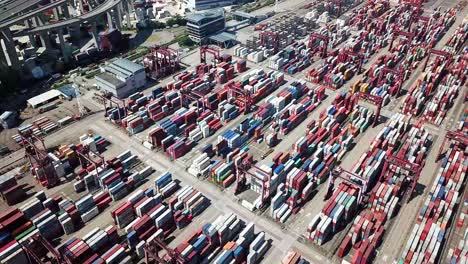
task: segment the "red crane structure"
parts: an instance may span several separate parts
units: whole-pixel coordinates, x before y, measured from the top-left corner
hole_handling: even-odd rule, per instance
[[[219,49],[213,46],[204,46],[200,47],[200,59],[201,63],[207,63],[207,53],[208,53],[213,55],[215,60],[214,62],[216,65],[216,61],[221,59],[220,53]]]
[[[444,147],[446,144],[448,140],[453,140],[466,146],[468,146],[468,136],[463,133],[464,132],[456,131],[447,131],[446,135],[445,136],[444,141],[441,145],[439,149],[437,157],[440,159],[443,152]]]
[[[400,0],[399,2],[408,6],[412,6],[414,9],[412,14],[411,15],[410,22],[409,22],[407,30],[410,31],[412,23],[419,20],[419,16],[420,17],[422,13],[422,9],[421,9],[423,1],[421,0]]]
[[[237,166],[237,175],[236,192],[241,190],[245,186],[246,178],[247,174],[259,181],[262,185],[262,189],[261,194],[262,194],[261,201],[261,209],[265,205],[270,197],[271,189],[270,191],[271,185],[271,175],[267,172],[257,166],[253,164],[242,164],[242,166]],[[259,172],[266,177],[262,178],[254,173],[251,173],[248,169],[252,168]]]
[[[111,94],[110,93],[105,95],[99,94],[96,93],[95,95],[99,97],[102,101],[102,103],[104,107],[104,116],[108,115],[107,114],[107,109],[111,108],[115,105],[118,109],[125,109],[124,110],[124,116],[122,117],[120,114],[120,110],[119,110],[118,115],[119,113],[119,120],[123,120],[121,119],[126,116],[127,116],[128,112],[126,105],[125,100],[119,99],[115,97]],[[108,103],[109,103],[109,107],[107,107]]]
[[[311,45],[318,39],[323,41],[323,45],[317,45],[319,46],[320,56],[323,58],[325,58],[327,54],[327,50],[329,42],[329,37],[322,34],[317,33],[313,32],[315,33],[311,33],[308,38],[308,48],[316,48]]]
[[[105,158],[98,153],[97,153],[91,150],[90,150],[88,146],[80,146],[76,151],[80,164],[82,168],[86,168],[92,164],[97,175],[98,173],[98,167],[105,164]],[[94,161],[92,158],[90,154],[95,155],[98,159],[98,161]]]
[[[330,3],[328,12],[331,14],[334,14],[334,10],[333,11],[332,8],[334,9],[335,6],[339,7],[338,8],[338,11],[336,15],[336,17],[339,17],[341,15],[342,1],[343,0],[331,0]]]
[[[358,60],[358,74],[360,74],[362,69],[363,59],[363,55],[359,53],[357,53],[344,49],[340,51],[338,55],[338,63],[350,62],[351,61],[354,59],[354,60]]]
[[[327,188],[329,193],[333,193],[334,189],[335,181],[338,177],[339,178],[358,189],[358,194],[357,201],[360,206],[364,199],[365,193],[367,189],[368,185],[368,180],[359,175],[352,172],[346,170],[340,166],[338,166],[330,172],[330,175]]]
[[[406,170],[413,174],[410,176],[412,183],[412,185],[410,193],[410,198],[414,192],[423,167],[424,167],[424,161],[422,165],[421,165],[413,163],[396,156],[390,154],[386,157],[383,169],[379,178],[379,181],[382,181],[385,173],[386,173],[389,168],[390,165],[394,165],[404,170]],[[411,200],[409,199],[406,201],[408,202]]]
[[[167,246],[160,238],[156,238],[153,240],[147,242],[144,249],[145,253],[145,259],[147,264],[155,263],[160,264],[164,263],[169,264],[183,264],[187,262],[180,253],[176,249],[172,249]],[[159,254],[160,249],[166,251],[166,255],[161,258]]]
[[[28,239],[30,239],[30,243],[34,243],[37,247],[25,246],[20,243],[20,244],[27,254],[28,257],[33,259],[35,263],[41,263],[64,264],[72,264],[70,260],[66,258],[61,254],[43,237],[39,234],[35,234]],[[52,259],[49,259],[47,263],[43,261],[39,254],[46,256],[48,252],[52,254]]]
[[[205,95],[197,91],[190,90],[186,88],[185,89],[181,89],[179,90],[181,95],[181,101],[182,105],[188,105],[190,100],[197,102],[197,111],[202,110],[202,112],[204,112],[206,108],[205,101]]]
[[[413,40],[415,35],[411,33],[405,31],[397,30],[396,30],[393,35],[390,43],[389,50],[392,50],[393,45],[394,41],[395,40],[397,36],[402,36],[406,37],[409,45],[411,45],[412,41]]]
[[[275,55],[279,50],[280,40],[279,35],[277,32],[265,31],[267,30],[260,32],[260,35],[261,45],[268,48],[273,48]]]
[[[24,131],[20,131],[19,135],[21,136],[22,145],[25,151],[26,158],[28,159],[31,169],[32,174],[34,175],[41,185],[50,188],[56,186],[60,181],[54,167],[52,159],[48,156],[45,145],[44,140],[39,136],[33,133],[32,129],[28,129]],[[40,143],[37,146],[36,142]]]
[[[379,96],[364,93],[360,93],[360,92],[356,94],[358,94],[358,98],[356,99],[362,99],[366,101],[368,101],[376,105],[377,109],[374,118],[373,123],[373,127],[377,126],[380,116],[381,109],[383,104],[383,98]]]
[[[453,58],[453,55],[447,52],[440,50],[434,49],[430,49],[429,53],[426,57],[426,58],[423,69],[424,72],[426,68],[430,57],[431,57],[431,54],[442,57],[444,57],[447,61],[449,65]]]
[[[149,54],[146,55],[143,61],[143,64],[147,73],[149,77],[157,79],[163,77],[167,76],[179,70],[180,70],[180,57],[178,51],[164,46],[157,46],[152,48]]]
[[[228,92],[228,98],[234,97],[236,102],[239,104],[244,113],[245,114],[249,113],[253,104],[253,99],[251,93],[241,87],[235,85],[235,83],[231,81],[227,83],[224,87]]]
[[[403,70],[392,69],[386,66],[382,68],[379,75],[378,84],[381,85],[384,83],[384,76],[385,78],[386,74],[391,73],[394,75],[395,80],[396,92],[395,96],[397,97],[401,94],[400,93],[402,87],[403,79]]]

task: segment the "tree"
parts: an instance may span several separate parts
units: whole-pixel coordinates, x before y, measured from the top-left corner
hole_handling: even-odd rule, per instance
[[[189,36],[185,35],[186,36],[181,37],[178,42],[179,45],[185,47],[190,47],[194,45],[195,43]]]
[[[166,23],[168,27],[169,26],[171,27],[176,24],[182,26],[186,25],[187,22],[185,18],[181,17],[179,14],[168,19]]]
[[[2,96],[6,96],[10,95],[19,90],[20,76],[18,71],[10,68],[11,67],[5,66],[7,65],[0,64],[0,95]]]

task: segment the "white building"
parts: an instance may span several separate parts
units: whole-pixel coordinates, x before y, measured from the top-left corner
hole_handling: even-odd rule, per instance
[[[230,0],[185,0],[187,4],[187,8],[188,8],[193,11],[200,10],[204,10],[208,9],[221,7],[226,6],[233,5],[235,1],[234,0],[228,1]]]
[[[97,87],[100,89],[111,93],[118,98],[123,98],[135,92],[146,85],[146,75],[145,70],[143,66],[126,59],[119,59],[101,68],[101,73],[95,77]]]

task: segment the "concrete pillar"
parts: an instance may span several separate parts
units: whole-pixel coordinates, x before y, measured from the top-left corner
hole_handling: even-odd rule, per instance
[[[35,39],[34,35],[28,35],[29,39],[30,42],[32,47],[37,48],[38,45],[37,44],[35,40]],[[26,19],[24,22],[25,27],[28,29],[32,28],[30,26],[30,24],[29,19]]]
[[[36,17],[37,21],[37,24],[40,26],[44,25],[44,23],[41,17],[39,16]]]
[[[36,17],[32,17],[31,19],[32,25],[33,27],[37,27],[38,25]]]
[[[11,32],[9,28],[4,28],[1,33],[2,37],[1,45],[4,53],[5,58],[8,64],[9,65],[14,69],[19,69],[20,67],[20,63],[16,50],[13,37]]]
[[[58,9],[58,7],[56,7],[52,9],[53,11],[53,15],[56,20],[59,20],[60,19]]]
[[[82,15],[84,11],[83,7],[83,3],[82,0],[75,0],[77,1],[77,5],[79,10]]]
[[[98,22],[94,21],[92,23],[92,37],[94,41],[95,47],[99,50],[100,50],[99,41],[99,36],[97,30],[97,23]]]
[[[70,14],[68,5],[66,4],[61,7],[62,13],[65,18],[66,19],[70,18]]]
[[[63,29],[60,29],[58,32],[58,34],[59,42],[62,54],[63,57],[65,62],[68,63],[69,61],[69,55],[70,55],[65,45],[65,41],[63,35]]]
[[[128,1],[124,1],[124,9],[125,7],[124,11],[125,11],[127,27],[131,28],[131,22],[130,15],[131,9],[132,7]]]
[[[122,30],[122,7],[121,3],[119,3],[114,10],[114,15],[116,27],[117,29]]]
[[[107,16],[107,20],[108,28],[110,29],[114,28],[112,20],[112,16],[110,12],[107,12],[106,15]]]
[[[41,42],[42,46],[46,48],[46,49],[50,49],[52,48],[49,36],[47,32],[41,32],[40,35]]]

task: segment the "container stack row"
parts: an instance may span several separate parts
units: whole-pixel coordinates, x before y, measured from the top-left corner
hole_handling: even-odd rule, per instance
[[[187,263],[216,263],[221,264],[234,262],[237,263],[259,263],[269,246],[268,242],[263,231],[255,233],[255,225],[252,223],[246,223],[236,215],[232,214],[221,215],[212,222],[205,224],[191,235],[179,245],[176,249],[187,261]]]
[[[18,133],[22,133],[28,130],[31,130],[34,135],[39,136],[43,136],[50,133],[54,130],[58,128],[58,125],[47,117],[45,116],[39,118],[32,121],[32,123],[28,124],[24,124],[18,128]],[[13,140],[20,145],[22,145],[22,137],[18,134],[16,134],[12,136]]]
[[[455,228],[456,214],[455,209],[459,199],[463,199],[462,195],[468,166],[468,162],[466,148],[468,146],[453,141],[448,144],[448,149],[441,161],[437,174],[422,207],[419,212],[414,226],[401,255],[400,262],[405,263],[435,263],[441,257],[441,253],[447,238],[449,228]]]
[[[404,203],[404,199],[411,199],[407,195],[412,183],[408,180],[415,176],[414,173],[394,164],[389,164],[386,171],[382,171],[381,180],[375,186],[370,193],[367,208],[360,213],[355,219],[349,232],[343,240],[338,251],[338,256],[342,258],[349,253],[351,254],[351,263],[369,263],[377,248],[383,239],[384,234],[388,225],[387,222],[394,218],[398,212],[398,208]],[[420,154],[415,160],[414,153],[407,151],[411,148],[418,147],[427,149],[431,143],[431,136],[426,133],[423,129],[417,129],[409,132],[404,141],[409,143],[403,144],[398,152],[394,153],[398,157],[403,157],[407,160],[411,160],[415,164],[422,166],[425,165],[426,151],[419,152]],[[350,251],[352,247],[354,251]]]
[[[392,116],[387,124],[370,144],[370,149],[360,157],[358,161],[351,170],[351,173],[355,173],[367,181],[366,188],[361,191],[364,193],[370,193],[374,190],[380,176],[388,155],[390,154],[417,164],[424,164],[425,157],[432,141],[432,136],[422,128],[410,125],[410,118],[401,114],[397,114]],[[359,187],[346,183],[341,183],[333,193],[331,198],[323,208],[321,213],[313,219],[308,228],[309,239],[320,245],[328,241],[348,223],[352,220],[357,212]],[[343,247],[349,250],[349,244]],[[385,220],[389,218],[389,216],[384,215]],[[391,209],[389,204],[388,212]],[[386,172],[391,174],[391,170]]]

